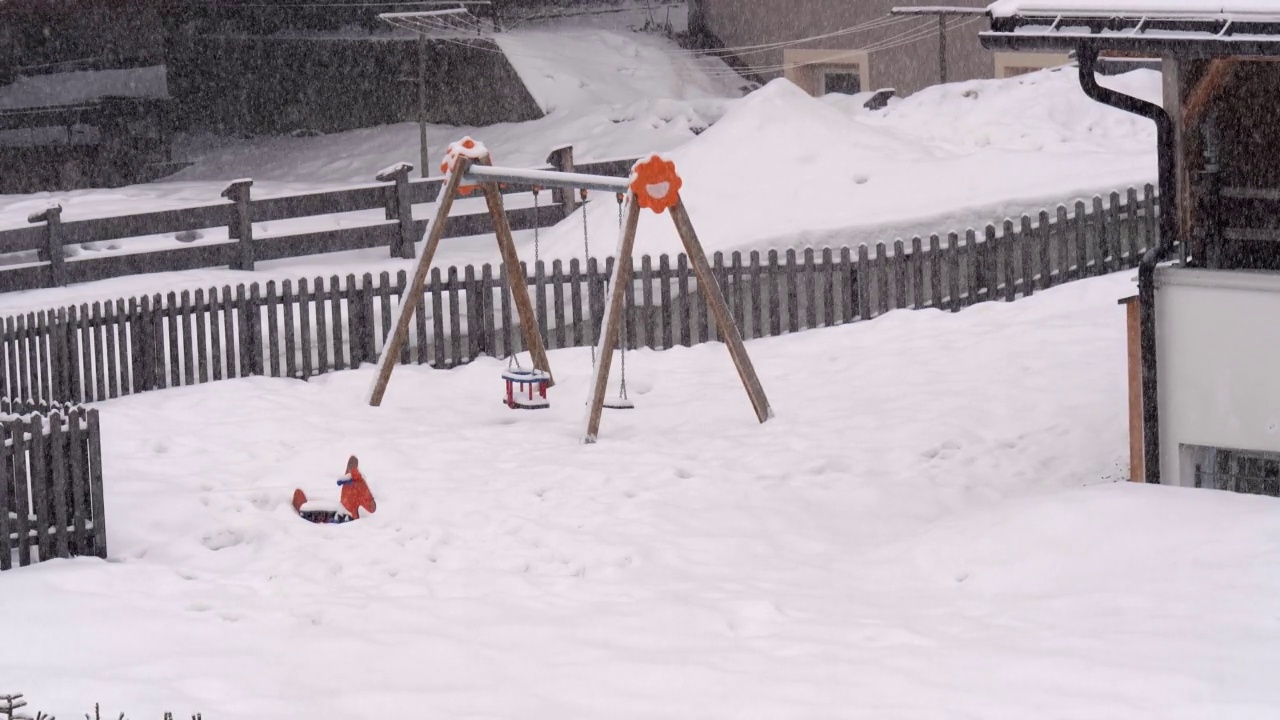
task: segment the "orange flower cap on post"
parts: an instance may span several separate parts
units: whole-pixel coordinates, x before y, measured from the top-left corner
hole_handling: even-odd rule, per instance
[[[630,178],[630,189],[635,195],[640,206],[660,214],[678,202],[682,181],[675,169],[674,163],[653,154],[633,166]]]
[[[448,175],[456,165],[458,157],[464,156],[474,160],[486,157],[490,154],[484,145],[468,136],[459,141],[452,143],[447,147],[444,159],[441,164],[441,173]],[[479,185],[463,185],[458,187],[459,195],[468,195],[479,187]]]

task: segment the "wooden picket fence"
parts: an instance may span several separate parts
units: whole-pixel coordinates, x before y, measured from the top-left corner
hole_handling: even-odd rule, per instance
[[[54,405],[41,406],[0,400],[0,571],[49,559],[88,555],[106,558],[106,547],[100,429],[98,410]]]
[[[32,313],[0,320],[0,396],[35,400],[92,402],[150,390],[256,375],[303,378],[377,361],[408,278],[387,273],[338,276],[156,295]],[[864,320],[902,308],[957,310],[979,302],[1023,297],[1064,282],[1134,267],[1157,239],[1155,191],[1148,185],[1141,195],[1136,190],[1048,211],[983,229],[859,247],[714,254],[711,266],[745,339],[751,339]],[[516,329],[503,266],[433,269],[400,361],[449,368],[483,356],[504,357],[524,350]],[[685,256],[640,257],[626,301],[622,341],[628,347],[667,348],[716,340],[717,334]],[[528,284],[548,349],[594,344],[598,334],[612,261],[574,261],[519,269]]]

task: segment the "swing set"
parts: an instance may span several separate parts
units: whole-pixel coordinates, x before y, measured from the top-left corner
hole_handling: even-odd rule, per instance
[[[384,347],[369,398],[370,406],[381,405],[395,364],[406,341],[414,312],[422,312],[423,291],[435,252],[444,233],[454,199],[479,189],[484,193],[500,254],[508,275],[507,289],[517,310],[522,336],[532,358],[532,371],[518,367],[518,361],[503,374],[508,387],[506,402],[513,407],[546,407],[546,390],[555,384],[524,277],[513,277],[520,265],[499,186],[500,182],[534,186],[537,212],[537,190],[546,187],[577,189],[585,202],[589,190],[615,193],[619,203],[620,230],[614,268],[609,282],[602,330],[592,351],[594,370],[589,392],[583,442],[596,442],[604,407],[631,407],[625,388],[625,341],[620,352],[623,373],[620,398],[611,404],[606,398],[612,351],[619,341],[625,290],[630,286],[636,232],[641,208],[660,214],[669,211],[703,296],[724,341],[759,422],[764,423],[773,416],[771,408],[679,194],[682,183],[673,164],[654,154],[634,165],[629,179],[576,173],[509,168],[493,166],[487,148],[469,137],[450,145],[442,168],[445,178],[436,213],[412,279],[402,296],[393,330]],[[584,250],[590,251],[584,207]],[[535,228],[535,256],[539,252]]]

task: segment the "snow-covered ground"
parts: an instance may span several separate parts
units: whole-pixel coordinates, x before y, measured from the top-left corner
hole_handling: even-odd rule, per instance
[[[1125,324],[1115,299],[1132,292],[1132,278],[1113,276],[1070,284],[1012,304],[989,303],[953,314],[902,311],[868,322],[748,343],[778,418],[757,426],[722,344],[628,355],[628,381],[637,410],[607,415],[598,445],[578,444],[590,361],[586,348],[551,353],[559,382],[547,412],[515,413],[500,405],[499,361],[485,360],[451,371],[399,367],[382,409],[362,405],[370,367],[301,382],[260,378],[150,393],[102,404],[111,560],[52,561],[0,577],[4,641],[0,678],[48,711],[69,716],[98,701],[136,717],[199,711],[218,720],[327,717],[592,718],[1265,718],[1280,705],[1272,669],[1280,659],[1280,515],[1274,499],[1126,483]],[[295,485],[332,495],[349,453],[357,454],[379,502],[377,515],[345,526],[312,526],[295,517],[287,502]]]

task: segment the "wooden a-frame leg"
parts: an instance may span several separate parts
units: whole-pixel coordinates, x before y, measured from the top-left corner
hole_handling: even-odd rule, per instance
[[[669,210],[697,280],[701,293],[711,310],[717,327],[728,349],[760,423],[764,423],[774,415],[745,347],[739,329],[733,320],[721,290],[713,275],[703,248],[697,237],[682,200],[678,200]]]
[[[459,157],[441,190],[435,219],[429,228],[424,249],[418,260],[414,275],[401,297],[393,332],[384,345],[369,400],[371,406],[379,406],[384,396],[390,377],[407,337],[414,313],[422,311],[424,285],[437,248],[445,230],[451,207],[462,179],[472,161],[465,157]]]
[[[497,242],[507,273],[508,283],[518,315],[525,346],[530,352],[534,368],[544,371],[551,375],[551,370],[540,330],[529,294],[525,275],[520,270],[520,262],[504,207],[502,195],[497,183],[489,182],[482,185],[495,232]],[[547,387],[555,386],[553,377],[547,382]],[[479,162],[490,164],[487,158]]]
[[[597,437],[603,409],[612,357],[612,352],[617,340],[622,311],[624,306],[624,292],[629,291],[632,266],[632,256],[639,216],[641,209],[633,193],[628,193],[624,212],[625,217],[616,252],[616,263],[610,283],[610,292],[604,311],[605,319],[596,350],[596,362],[587,413],[586,431],[583,439],[583,443],[594,443]]]

